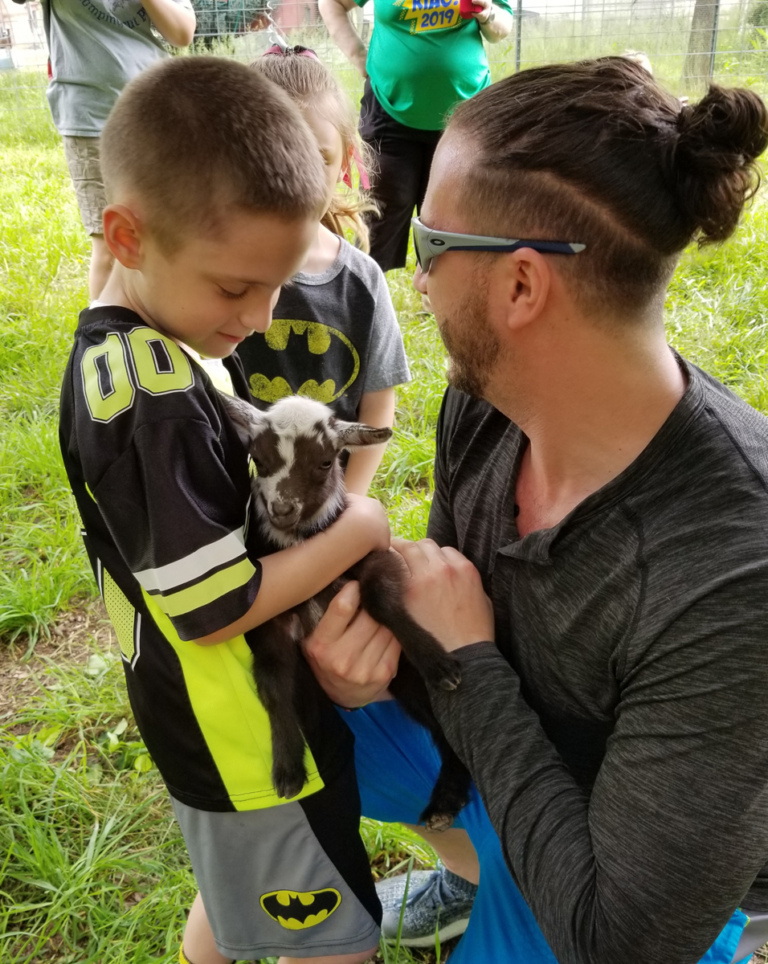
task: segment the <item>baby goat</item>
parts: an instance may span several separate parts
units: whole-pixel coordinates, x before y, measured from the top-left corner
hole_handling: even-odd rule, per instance
[[[420,818],[429,829],[446,829],[468,798],[469,774],[449,745],[433,715],[423,678],[450,690],[461,682],[458,664],[431,635],[412,619],[403,605],[404,573],[398,558],[388,551],[371,552],[346,574],[309,600],[259,626],[253,651],[255,676],[259,695],[271,721],[273,749],[273,781],[279,795],[288,798],[297,795],[306,780],[303,739],[299,721],[301,714],[294,700],[298,667],[298,642],[311,633],[333,597],[350,578],[359,579],[362,607],[398,639],[403,651],[397,675],[389,687],[412,717],[429,729],[441,754],[442,766],[430,800]],[[220,396],[258,473],[252,479],[255,511],[264,536],[278,549],[295,545],[328,527],[344,510],[346,503],[343,469],[340,462],[341,451],[386,442],[391,436],[391,429],[341,421],[322,403],[296,396],[282,399],[265,412],[235,397]]]

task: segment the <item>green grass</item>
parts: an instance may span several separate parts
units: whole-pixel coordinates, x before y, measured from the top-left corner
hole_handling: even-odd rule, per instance
[[[0,959],[5,964],[144,964],[175,961],[186,909],[195,893],[187,859],[162,786],[132,722],[119,664],[92,620],[74,634],[71,649],[41,644],[29,663],[39,682],[0,724]],[[12,78],[0,77],[0,108],[25,98],[23,109],[4,113],[0,133],[2,232],[0,239],[0,415],[0,646],[21,656],[68,611],[80,611],[95,592],[79,537],[76,511],[60,464],[56,428],[58,389],[78,311],[86,303],[88,243],[82,232],[59,141],[51,125],[39,86],[19,91]],[[687,252],[670,289],[666,314],[671,341],[688,357],[725,382],[757,408],[768,414],[768,211],[762,202],[750,212],[736,237],[725,248]],[[434,429],[444,386],[444,355],[435,329],[405,271],[390,274],[392,296],[401,321],[414,380],[399,390],[396,435],[387,452],[375,490],[388,506],[394,532],[414,539],[424,535],[431,496]],[[411,855],[422,865],[434,858],[419,838],[402,829],[364,821],[363,832],[371,859],[380,872],[404,870]],[[401,964],[413,960],[408,951],[383,950],[381,960]]]

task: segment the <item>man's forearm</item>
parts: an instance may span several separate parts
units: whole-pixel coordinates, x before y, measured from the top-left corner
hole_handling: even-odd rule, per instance
[[[625,708],[590,796],[579,786],[521,693],[518,677],[493,646],[480,644],[455,651],[462,664],[462,682],[454,693],[431,689],[431,703],[451,745],[470,770],[500,840],[510,871],[561,964],[608,964],[631,960],[641,964],[693,964],[705,953],[751,885],[768,845],[764,818],[766,752],[756,746],[750,751],[738,737],[746,725],[735,710],[733,726],[718,729],[716,712],[709,740],[686,737],[684,719],[695,696],[680,700],[685,709],[677,729],[665,723],[670,706],[650,699],[640,713]],[[729,758],[736,761],[727,774],[714,766],[707,742],[729,741]],[[751,783],[739,773],[752,772]],[[740,793],[744,805],[733,803]]]

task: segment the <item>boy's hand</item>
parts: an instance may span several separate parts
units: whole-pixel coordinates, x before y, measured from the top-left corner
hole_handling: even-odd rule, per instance
[[[348,525],[355,527],[355,531],[359,531],[359,538],[364,551],[361,556],[372,550],[385,550],[389,548],[391,535],[385,510],[377,500],[364,496],[347,493],[347,508],[340,518]]]
[[[448,652],[479,641],[495,641],[493,604],[485,594],[479,572],[467,558],[451,547],[442,548],[428,538],[415,543],[401,539],[393,539],[392,548],[399,553],[410,573],[405,599],[408,610],[415,620],[434,635]]]
[[[400,654],[400,646],[389,630],[374,621],[368,613],[360,609],[359,583],[350,581],[335,597],[314,631],[302,644],[308,662],[320,684],[333,702],[343,707],[354,708],[388,697],[387,689],[397,670]]]

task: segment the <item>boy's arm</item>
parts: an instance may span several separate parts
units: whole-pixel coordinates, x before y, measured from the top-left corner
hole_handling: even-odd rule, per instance
[[[385,444],[370,446],[351,452],[345,475],[346,491],[360,495],[366,494],[382,460],[386,446]],[[395,393],[393,387],[378,391],[367,392],[362,395],[358,413],[358,421],[376,427],[392,427],[394,421],[395,403]]]
[[[277,615],[310,598],[327,586],[371,550],[388,548],[390,535],[386,516],[382,507],[376,500],[351,495],[348,507],[332,526],[300,545],[285,549],[260,559],[262,572],[259,590],[255,600],[248,611],[239,619],[215,632],[195,640],[199,645],[211,645],[226,641],[252,629]]]
[[[185,47],[192,43],[196,26],[196,17],[193,9],[189,6],[179,3],[174,0],[142,0],[143,5],[154,27],[167,42],[177,47]]]

